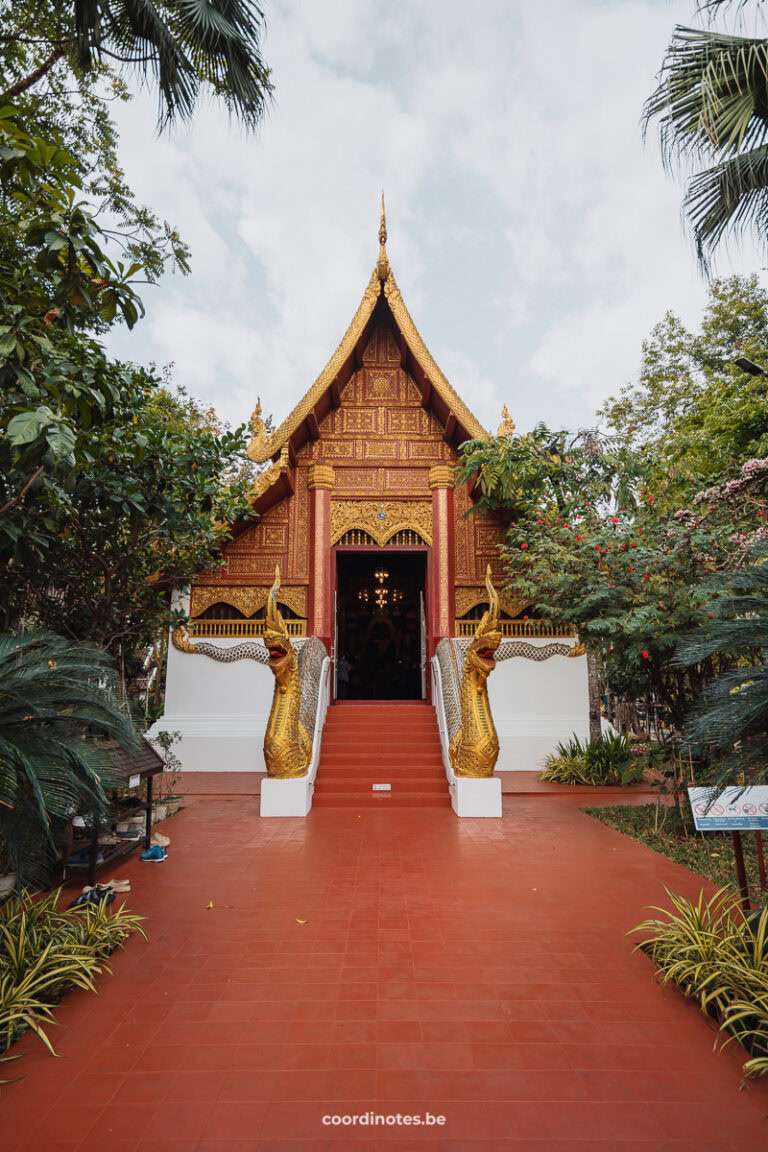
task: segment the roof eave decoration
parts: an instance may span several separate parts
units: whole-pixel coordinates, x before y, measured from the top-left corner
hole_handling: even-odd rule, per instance
[[[257,405],[250,422],[252,439],[246,451],[250,459],[260,464],[284,451],[291,436],[308,417],[352,355],[370,320],[379,298],[383,295],[413,358],[457,422],[470,438],[485,439],[488,433],[470,411],[438,367],[421,337],[404,303],[388,261],[386,250],[386,225],[382,195],[382,213],[379,234],[380,247],[379,256],[360,304],[342,340],[315,382],[280,426],[269,435],[261,417],[261,405]]]

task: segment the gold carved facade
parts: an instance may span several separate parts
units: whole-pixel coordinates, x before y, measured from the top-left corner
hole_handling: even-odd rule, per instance
[[[426,500],[331,500],[331,545],[336,544],[348,531],[356,529],[365,531],[382,547],[397,533],[404,530],[414,530],[428,545],[432,545],[432,503]]]
[[[221,585],[223,586],[194,586],[191,593],[190,616],[198,617],[215,603],[225,603],[236,609],[246,617],[250,617],[265,606],[270,589],[269,586],[258,586],[242,587]],[[279,602],[293,611],[300,617],[305,617],[307,612],[307,589],[303,587],[291,587],[281,586],[279,593]]]

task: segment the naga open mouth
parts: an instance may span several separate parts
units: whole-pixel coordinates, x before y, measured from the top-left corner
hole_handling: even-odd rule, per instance
[[[276,663],[283,659],[287,654],[287,650],[279,645],[270,645],[268,648],[270,664]]]
[[[495,647],[485,647],[476,650],[476,655],[483,663],[488,664],[492,669],[495,665]]]

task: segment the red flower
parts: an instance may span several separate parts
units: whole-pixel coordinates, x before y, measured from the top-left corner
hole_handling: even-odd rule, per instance
[[[649,496],[649,502],[653,502],[655,499],[655,497],[653,496]]]
[[[714,617],[715,613],[711,611],[707,613],[708,618],[709,617]]]
[[[543,523],[543,521],[541,520],[537,520],[537,524],[540,525],[544,524]]]
[[[582,536],[580,535],[576,535],[575,539],[577,540],[581,540],[582,538]]]
[[[612,519],[611,517],[611,523],[615,524],[619,523],[619,519],[617,517],[613,517]]]
[[[650,579],[650,577],[648,573],[644,574],[643,578],[646,580]]]
[[[641,654],[643,658],[648,659],[649,655],[648,651],[642,649]]]
[[[524,544],[521,544],[521,549],[525,550],[526,549],[530,546],[526,543],[522,543]]]

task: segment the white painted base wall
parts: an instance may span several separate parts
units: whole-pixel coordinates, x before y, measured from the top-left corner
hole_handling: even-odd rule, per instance
[[[173,748],[185,771],[229,772],[264,771],[263,742],[274,689],[274,676],[267,665],[248,659],[223,664],[201,654],[179,651],[169,641],[166,684],[165,713],[151,728],[150,738],[161,731],[177,731],[181,733],[181,742]],[[225,648],[239,645],[243,640],[225,638],[212,641],[217,647]]]
[[[498,662],[488,681],[489,700],[500,743],[500,751],[496,771],[540,770],[544,759],[558,743],[575,733],[582,739],[588,738],[588,686],[586,657],[553,656],[541,662],[516,657]],[[545,639],[526,641],[541,648],[554,641]]]

